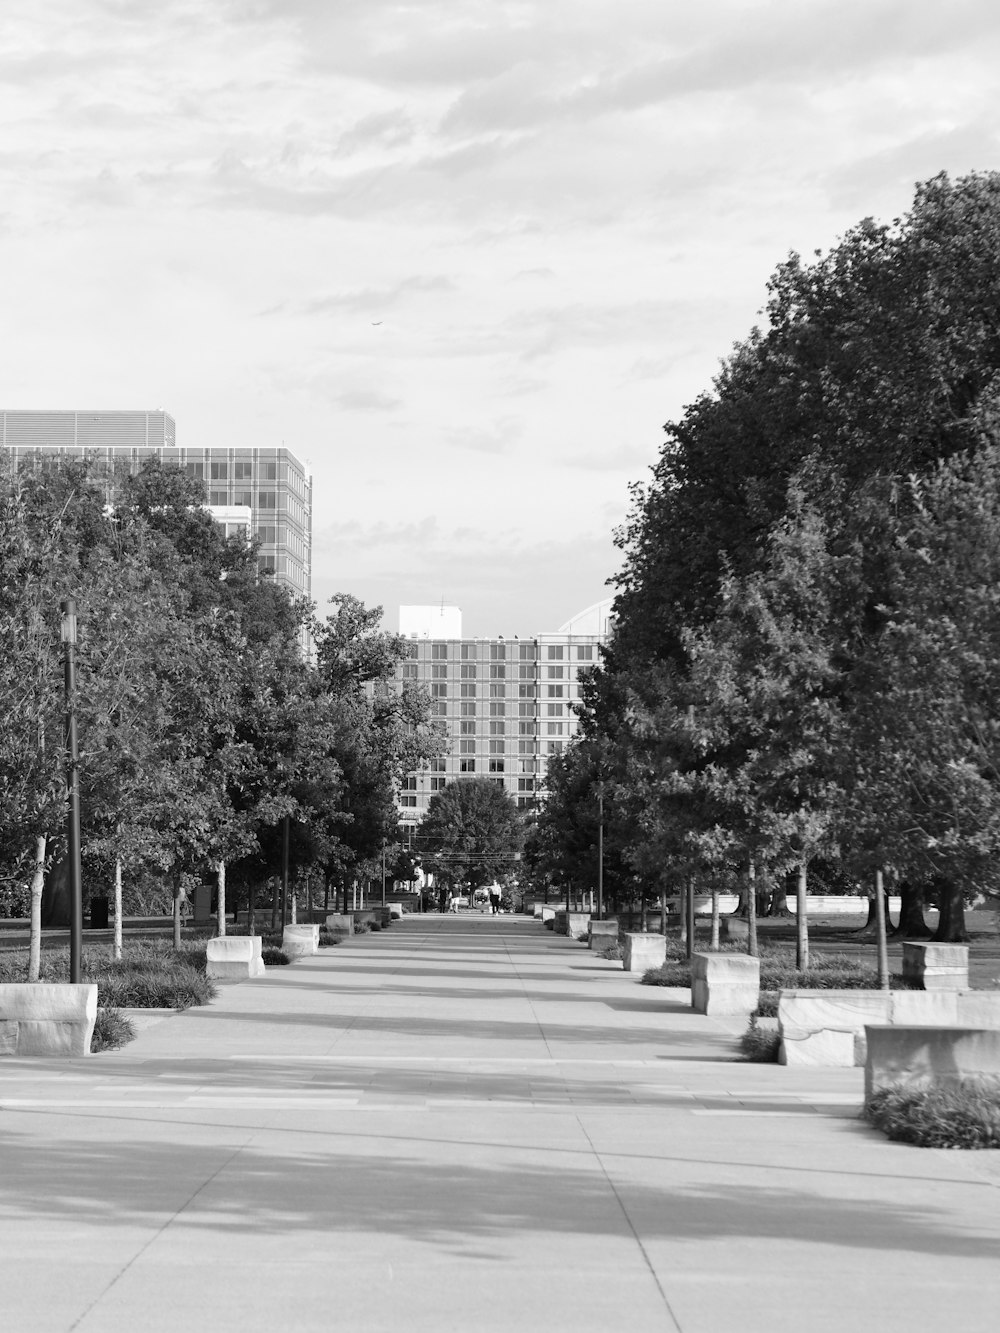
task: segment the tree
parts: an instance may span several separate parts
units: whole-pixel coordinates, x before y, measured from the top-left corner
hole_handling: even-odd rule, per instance
[[[417,835],[418,844],[425,869],[432,870],[437,880],[448,885],[466,884],[472,890],[509,877],[520,857],[524,835],[523,823],[516,805],[501,785],[484,778],[454,781],[433,796]]]

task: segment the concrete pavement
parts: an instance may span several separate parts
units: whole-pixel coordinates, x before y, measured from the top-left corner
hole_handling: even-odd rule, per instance
[[[79,1061],[3,1060],[0,1069],[0,1321],[9,1333],[134,1333],[138,1330],[518,1330],[681,1330],[685,1333],[960,1330],[995,1330],[1000,1289],[1000,1154],[924,1151],[891,1144],[856,1120],[863,1081],[859,1070],[802,1071],[734,1062],[738,1025],[691,1014],[685,993],[648,988],[577,944],[518,917],[414,917],[253,981],[224,987],[211,1007],[147,1021],[126,1050]]]

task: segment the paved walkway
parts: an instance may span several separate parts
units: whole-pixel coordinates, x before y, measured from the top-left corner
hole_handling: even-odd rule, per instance
[[[647,988],[579,945],[522,918],[415,917],[252,982],[226,986],[212,1007],[148,1022],[128,1049],[82,1061],[0,1062],[0,1325],[11,1333],[127,1333],[328,1330],[532,1333],[536,1330],[681,1330],[685,1333],[996,1330],[1000,1295],[1000,1153],[932,1152],[892,1145],[857,1121],[861,1070],[798,1071],[735,1063],[736,1025],[690,1014],[685,993]]]

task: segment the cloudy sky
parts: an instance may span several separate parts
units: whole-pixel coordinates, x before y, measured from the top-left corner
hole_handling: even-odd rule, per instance
[[[643,478],[658,449],[663,424],[710,383],[720,357],[757,322],[769,273],[788,252],[825,248],[863,215],[889,219],[907,209],[916,179],[1000,167],[1000,6],[989,0],[339,0],[4,0],[0,17],[1,407],[164,407],[176,417],[179,444],[286,444],[314,473],[314,593],[320,601],[340,589],[384,605],[392,628],[399,602],[457,602],[470,634],[547,631],[601,596],[617,561],[610,534],[627,512],[629,481]]]

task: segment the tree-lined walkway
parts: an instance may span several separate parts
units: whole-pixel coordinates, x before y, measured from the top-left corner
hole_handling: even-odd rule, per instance
[[[996,1155],[921,1152],[891,1145],[857,1122],[860,1070],[792,1071],[733,1063],[737,1025],[692,1015],[682,993],[645,987],[578,945],[517,917],[416,917],[250,983],[225,987],[213,1006],[149,1023],[126,1051],[78,1062],[4,1061],[0,1066],[0,1253],[6,1326],[19,1330],[327,1329],[553,1329],[814,1330],[876,1325],[882,1330],[944,1327],[956,1318],[969,1333],[993,1327],[1000,1288]]]

